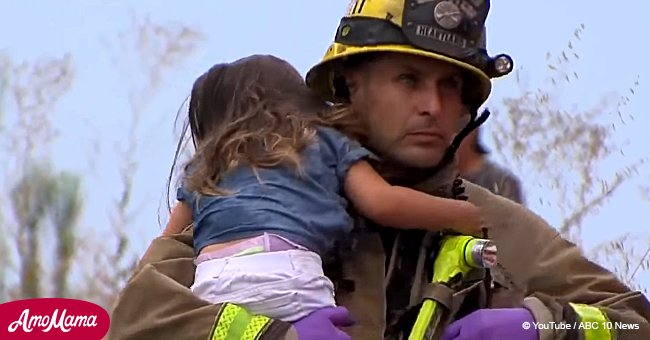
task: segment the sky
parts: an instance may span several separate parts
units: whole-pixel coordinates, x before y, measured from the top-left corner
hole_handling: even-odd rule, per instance
[[[17,62],[72,54],[75,67],[75,80],[72,88],[53,110],[52,118],[60,134],[49,153],[58,168],[76,171],[84,175],[86,196],[82,227],[98,231],[96,238],[101,239],[106,235],[111,204],[120,194],[114,144],[127,138],[131,114],[127,100],[128,89],[143,80],[136,77],[126,77],[111,64],[110,54],[103,42],[130,28],[133,17],[148,17],[157,23],[187,25],[200,31],[204,37],[197,50],[166,74],[162,85],[145,110],[138,133],[138,168],[135,174],[135,221],[130,227],[132,252],[140,254],[161,230],[158,219],[177,137],[173,126],[177,111],[189,93],[193,80],[215,63],[232,60],[254,53],[274,54],[289,61],[304,74],[323,54],[333,38],[338,22],[348,5],[347,0],[219,1],[186,1],[156,0],[124,1],[71,0],[67,1],[0,0],[0,50]],[[538,87],[549,73],[544,57],[548,51],[556,52],[563,49],[579,24],[585,24],[585,31],[577,49],[581,57],[576,67],[581,79],[561,94],[560,102],[568,107],[586,108],[591,106],[604,94],[623,93],[638,79],[640,83],[628,109],[636,119],[627,123],[617,137],[620,142],[630,141],[624,156],[611,162],[602,171],[611,171],[614,165],[649,155],[647,127],[650,123],[650,67],[647,63],[647,37],[650,26],[645,15],[650,9],[650,3],[643,0],[623,0],[616,2],[616,9],[606,3],[581,0],[522,1],[502,0],[492,2],[488,23],[488,49],[491,54],[508,53],[515,59],[515,66],[523,69],[527,85],[532,89]],[[641,200],[637,188],[640,183],[650,183],[648,167],[638,179],[622,188],[611,202],[588,220],[584,245],[591,246],[626,232],[633,232],[649,239],[650,204]],[[495,80],[492,94],[486,105],[499,110],[502,98],[520,93],[513,76]],[[529,198],[531,208],[556,226],[561,219],[556,209],[542,206]],[[524,180],[526,193],[532,198],[547,195],[546,191],[530,181],[528,174],[518,174]],[[650,275],[647,271],[636,278],[650,288]]]

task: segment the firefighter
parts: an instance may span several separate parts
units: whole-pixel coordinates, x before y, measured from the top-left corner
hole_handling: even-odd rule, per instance
[[[485,48],[484,28],[490,5],[488,0],[358,0],[351,3],[324,58],[308,72],[306,82],[327,101],[347,105],[365,118],[368,139],[364,142],[385,160],[376,167],[395,184],[406,185],[436,195],[469,200],[484,209],[490,230],[489,238],[498,246],[498,265],[488,271],[480,271],[460,289],[455,291],[433,290],[428,286],[438,236],[417,231],[396,231],[359,221],[352,237],[340,241],[338,251],[325,260],[326,273],[335,283],[339,309],[320,311],[292,325],[249,313],[240,307],[229,303],[212,305],[195,297],[188,288],[192,283],[194,270],[191,226],[179,235],[158,238],[153,241],[135,273],[121,293],[112,312],[108,339],[347,339],[336,327],[350,324],[345,306],[356,324],[342,329],[354,339],[406,339],[423,298],[433,296],[449,308],[442,324],[444,340],[493,339],[585,339],[650,339],[650,304],[642,293],[631,290],[607,270],[587,259],[575,245],[565,240],[547,222],[524,207],[456,176],[453,155],[462,138],[485,119],[478,111],[491,92],[491,79],[509,74],[514,62],[506,55],[489,56]],[[458,132],[459,121],[468,113],[473,118]]]
[[[465,179],[473,183],[481,186],[491,191],[496,194],[506,197],[518,203],[526,205],[525,198],[520,178],[514,174],[511,170],[499,164],[490,158],[490,151],[484,144],[481,137],[482,132],[482,128],[477,128],[464,139],[459,148],[457,154],[459,174]]]

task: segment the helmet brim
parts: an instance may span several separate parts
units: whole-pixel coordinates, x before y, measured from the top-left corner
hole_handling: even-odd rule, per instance
[[[335,62],[343,59],[349,56],[377,52],[393,52],[421,56],[449,63],[453,65],[457,66],[466,71],[475,79],[479,87],[475,98],[482,103],[486,101],[490,94],[492,85],[489,77],[481,70],[471,65],[446,56],[404,45],[353,46],[343,45],[334,43],[330,48],[324,58],[307,72],[306,79],[307,85],[322,96],[329,101],[335,101],[333,83],[334,70],[333,66]]]

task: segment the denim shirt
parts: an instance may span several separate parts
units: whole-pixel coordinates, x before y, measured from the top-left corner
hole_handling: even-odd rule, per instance
[[[200,196],[195,193],[189,193],[182,187],[177,190],[177,200],[186,202],[193,210],[194,248],[197,255],[204,246],[257,236],[265,232],[279,235],[322,255],[328,251],[337,238],[352,230],[352,220],[347,211],[347,201],[342,195],[347,172],[351,165],[363,158],[373,157],[372,153],[340,132],[331,128],[319,127],[314,142],[302,152],[303,175],[298,175],[292,166],[279,166],[275,168],[258,169],[259,180],[251,168],[242,166],[224,174],[218,186],[231,192],[225,196]]]

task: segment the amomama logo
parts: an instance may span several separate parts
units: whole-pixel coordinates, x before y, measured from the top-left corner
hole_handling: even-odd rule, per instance
[[[0,339],[6,340],[15,339],[27,340],[32,339],[63,339],[67,340],[82,339],[94,340],[103,338],[108,331],[110,323],[109,313],[96,304],[81,300],[58,298],[39,298],[33,299],[19,300],[0,304]]]

